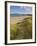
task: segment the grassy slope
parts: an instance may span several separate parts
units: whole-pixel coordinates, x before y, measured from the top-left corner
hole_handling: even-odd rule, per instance
[[[16,39],[31,39],[32,37],[32,17],[31,16],[27,18],[24,18],[22,21],[17,23],[16,23],[13,27],[11,23],[10,25],[10,38],[11,40]]]

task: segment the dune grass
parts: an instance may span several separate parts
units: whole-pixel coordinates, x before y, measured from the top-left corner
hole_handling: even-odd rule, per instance
[[[24,18],[22,21],[15,24],[14,23],[14,27],[10,22],[10,40],[12,40],[17,39],[15,40],[20,39],[31,39],[32,37],[32,16],[31,16],[27,18]]]

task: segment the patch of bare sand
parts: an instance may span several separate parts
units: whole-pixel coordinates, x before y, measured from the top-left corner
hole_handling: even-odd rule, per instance
[[[21,22],[24,18],[31,17],[29,16],[18,16],[20,17],[16,16],[17,17],[10,16],[10,23],[12,24],[16,24],[17,22]]]

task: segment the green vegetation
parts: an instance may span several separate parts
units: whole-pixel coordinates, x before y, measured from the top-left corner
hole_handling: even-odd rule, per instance
[[[13,27],[11,23],[10,25],[10,38],[11,40],[16,39],[31,39],[32,37],[32,16],[25,18],[22,20],[23,21],[16,23]]]

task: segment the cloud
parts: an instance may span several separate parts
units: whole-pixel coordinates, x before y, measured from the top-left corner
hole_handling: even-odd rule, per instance
[[[16,13],[21,14],[31,14],[32,12],[32,7],[24,6],[15,6],[13,7],[12,7],[10,11],[12,11],[10,12],[14,14],[15,13],[18,14]],[[15,7],[15,8],[14,9],[14,7]]]

